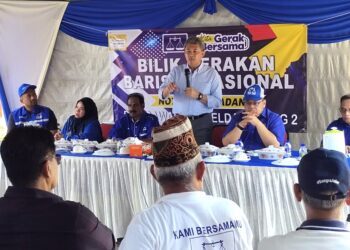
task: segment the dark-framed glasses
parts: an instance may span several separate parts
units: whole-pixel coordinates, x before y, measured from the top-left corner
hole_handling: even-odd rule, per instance
[[[341,107],[339,109],[340,113],[345,114],[348,112],[350,113],[350,109],[345,108]]]
[[[250,101],[252,100],[243,102],[245,104],[243,105],[250,106],[258,106],[261,102],[262,104],[263,100],[257,101]]]

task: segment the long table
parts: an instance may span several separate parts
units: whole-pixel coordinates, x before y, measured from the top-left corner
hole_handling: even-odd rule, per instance
[[[112,229],[117,238],[124,236],[128,225],[134,215],[155,203],[161,197],[162,192],[159,186],[150,174],[149,169],[153,161],[140,158],[116,157],[79,157],[72,155],[64,155],[60,166],[59,183],[54,192],[65,199],[80,202],[92,210],[102,222]],[[204,180],[204,190],[209,194],[227,198],[236,202],[243,210],[247,216],[254,234],[254,245],[264,237],[279,234],[283,234],[296,229],[305,218],[305,213],[301,203],[297,203],[293,194],[293,183],[297,182],[296,167],[273,167],[270,161],[265,161],[263,167],[260,161],[252,161],[247,164],[208,164]],[[6,189],[10,184],[6,176],[4,166],[0,167],[0,195],[2,196]]]

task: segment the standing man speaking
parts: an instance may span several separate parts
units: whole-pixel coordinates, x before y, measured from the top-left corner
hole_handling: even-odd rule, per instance
[[[184,47],[184,51],[187,64],[179,65],[173,68],[167,77],[166,81],[160,86],[158,94],[162,100],[167,99],[171,93],[174,97],[173,106],[173,114],[179,114],[187,116],[190,120],[192,125],[195,138],[198,144],[200,145],[210,141],[212,128],[213,126],[211,114],[214,108],[218,108],[221,106],[222,92],[222,81],[217,71],[213,68],[202,63],[202,59],[205,54],[205,46],[199,37],[189,37],[185,43]]]

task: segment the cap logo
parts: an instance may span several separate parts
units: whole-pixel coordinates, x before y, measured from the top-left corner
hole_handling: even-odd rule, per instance
[[[255,88],[252,88],[248,89],[247,95],[256,95],[256,91]]]
[[[319,185],[320,184],[322,184],[327,183],[325,184],[330,183],[335,183],[333,184],[339,185],[340,182],[338,180],[334,179],[321,179],[323,180],[319,180],[315,183]]]

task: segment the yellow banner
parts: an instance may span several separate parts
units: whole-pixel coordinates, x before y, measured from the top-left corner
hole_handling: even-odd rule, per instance
[[[153,101],[152,105],[150,106],[155,107],[172,108],[173,104],[173,96],[169,96],[169,98],[165,100],[161,100],[158,95],[152,95]]]
[[[222,98],[222,105],[221,109],[243,109],[244,104],[243,101],[243,95],[223,95]]]

